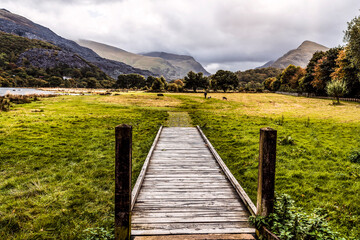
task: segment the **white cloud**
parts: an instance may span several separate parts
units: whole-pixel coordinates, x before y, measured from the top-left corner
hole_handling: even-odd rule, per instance
[[[2,7],[32,20],[51,29],[61,36],[72,39],[80,38],[93,40],[116,46],[132,52],[161,51],[192,55],[203,64],[212,72],[217,70],[216,66],[231,69],[237,68],[243,69],[247,66],[265,62],[279,57],[289,50],[295,48],[305,40],[311,40],[327,46],[332,47],[342,44],[343,32],[346,28],[346,23],[359,14],[360,2],[356,0],[335,0],[330,2],[326,0],[301,0],[297,1],[279,0],[257,0],[253,1],[243,0],[134,0],[54,0],[50,1],[42,0],[2,0]]]

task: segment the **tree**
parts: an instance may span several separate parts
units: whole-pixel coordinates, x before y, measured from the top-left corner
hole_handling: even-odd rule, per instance
[[[119,75],[116,84],[119,88],[124,88],[128,89],[133,88],[138,88],[138,89],[143,87],[146,85],[146,81],[144,77],[142,75],[131,73],[133,74],[125,74]]]
[[[164,81],[160,78],[155,78],[155,80],[154,80],[152,85],[151,88],[152,91],[162,91],[166,88],[165,87]]]
[[[305,69],[301,68],[301,67],[290,64],[287,68],[283,70],[283,71],[278,77],[279,80],[281,84],[280,89],[282,91],[299,91],[299,81],[305,74]]]
[[[346,47],[340,51],[336,60],[336,66],[333,73],[331,75],[332,80],[342,79],[346,84],[348,90],[347,94],[351,97],[356,97],[360,95],[360,81],[358,81],[358,76],[357,78],[358,70],[354,65],[349,58],[349,52],[348,47]]]
[[[344,41],[347,42],[348,51],[351,62],[354,64],[357,69],[360,69],[360,50],[359,52],[360,46],[360,16],[357,16],[349,22],[348,23],[348,27],[346,31],[345,32]],[[359,77],[359,73],[358,71],[358,75]]]
[[[239,81],[235,73],[225,70],[218,70],[215,74],[211,76],[212,85],[215,89],[219,88],[223,90],[225,92],[230,89],[234,89],[239,86]]]
[[[279,79],[280,78],[274,77],[269,77],[271,78],[267,78],[264,82],[263,84],[265,88],[266,89],[272,91],[277,91],[280,87],[281,83]]]
[[[176,83],[169,83],[167,87],[167,90],[171,92],[178,92],[179,91],[178,86]]]
[[[183,81],[180,79],[175,80],[174,82],[177,86],[178,91],[181,92],[183,91],[184,85]]]
[[[145,82],[146,86],[146,87],[150,88],[155,80],[156,80],[156,77],[152,76],[148,76]]]
[[[53,76],[48,79],[48,83],[50,87],[57,87],[61,85],[63,83],[63,79],[59,77],[55,76]]]
[[[336,98],[338,104],[340,103],[339,98],[345,94],[346,94],[347,90],[346,84],[344,81],[340,80],[333,80],[327,84],[326,89],[327,94],[331,96]]]
[[[306,92],[311,93],[315,92],[315,90],[311,83],[312,82],[314,78],[313,73],[314,75],[314,69],[319,59],[321,59],[325,54],[325,53],[321,51],[318,51],[314,53],[307,66],[306,69],[305,77],[302,80],[301,87],[302,85],[302,90]]]
[[[203,74],[202,72],[196,73],[192,71],[188,72],[187,76],[184,77],[184,87],[188,89],[193,89],[194,92],[196,92],[197,88],[206,88],[207,86],[207,77],[203,76]]]

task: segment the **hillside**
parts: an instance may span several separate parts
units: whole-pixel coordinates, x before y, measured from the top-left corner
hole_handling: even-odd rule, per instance
[[[63,38],[47,28],[33,22],[21,16],[12,13],[4,9],[0,9],[0,31],[14,34],[31,39],[36,39],[46,41],[51,43],[61,48],[62,50],[76,54],[83,58],[87,61],[92,63],[98,67],[107,74],[116,79],[119,74],[136,73],[146,76],[154,75],[149,71],[138,69],[121,62],[105,59],[101,57],[90,49],[80,46],[76,42]]]
[[[206,75],[210,75],[193,57],[189,56],[180,55],[164,53],[149,53],[141,55],[128,52],[122,49],[111,46],[93,41],[85,40],[79,40],[78,42],[80,45],[91,49],[95,52],[102,57],[113,60],[123,62],[133,67],[148,70],[159,76],[163,75],[166,79],[171,80],[181,78],[183,78],[189,71],[202,72]]]
[[[161,58],[167,61],[174,66],[175,66],[182,77],[186,75],[189,71],[200,72],[204,73],[204,75],[208,76],[211,74],[205,70],[202,65],[198,62],[191,56],[184,55],[180,55],[163,52],[150,52],[148,53],[141,54],[145,56],[156,57],[157,57]]]
[[[329,48],[326,47],[317,43],[310,41],[305,41],[296,49],[291,50],[284,55],[278,59],[276,61],[272,62],[271,61],[260,67],[258,68],[270,67],[282,69],[286,68],[287,66],[291,64],[305,68],[315,52],[318,51],[327,51]]]
[[[65,87],[111,87],[115,82],[97,67],[82,58],[76,54],[62,49],[56,46],[44,41],[22,37],[16,35],[5,33],[0,31],[0,87],[29,87],[33,86],[38,87],[56,87],[60,86]],[[64,75],[72,80],[63,80]]]

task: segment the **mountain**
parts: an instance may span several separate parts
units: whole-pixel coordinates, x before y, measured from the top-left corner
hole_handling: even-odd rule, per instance
[[[310,41],[305,41],[296,49],[294,49],[288,52],[284,55],[278,59],[276,61],[272,62],[271,61],[260,67],[258,68],[271,67],[283,69],[287,67],[287,66],[291,64],[305,68],[315,52],[318,51],[327,51],[329,48],[326,47],[317,43]]]
[[[263,68],[267,68],[271,66],[275,61],[273,60],[271,60],[269,61],[263,65],[259,67],[255,68],[258,69]]]
[[[143,53],[142,55],[144,56],[161,58],[167,61],[177,68],[180,74],[180,76],[185,76],[189,71],[200,72],[204,73],[204,75],[208,76],[211,74],[205,70],[202,65],[198,62],[191,56],[184,55],[180,55],[163,52],[150,52],[148,53]]]
[[[138,69],[121,62],[107,59],[101,57],[92,50],[82,46],[73,41],[63,38],[47,28],[33,22],[21,16],[12,13],[5,9],[0,9],[0,31],[13,34],[31,39],[36,39],[46,41],[55,45],[59,47],[63,50],[67,52],[71,52],[76,54],[98,67],[107,74],[116,79],[119,74],[136,73],[146,76],[153,75],[150,71]]]
[[[35,39],[30,39],[16,35],[0,31],[0,87],[71,87],[108,88],[113,86],[115,81],[93,64],[85,60],[75,53],[63,50],[56,46],[47,42]]]
[[[210,75],[193,57],[173,54],[153,52],[140,55],[125,51],[125,50],[104,44],[93,41],[85,40],[79,40],[78,42],[80,45],[91,49],[102,57],[113,60],[120,61],[137,68],[148,70],[159,76],[162,75],[168,80],[172,80],[184,77],[189,71],[202,72],[206,75]]]

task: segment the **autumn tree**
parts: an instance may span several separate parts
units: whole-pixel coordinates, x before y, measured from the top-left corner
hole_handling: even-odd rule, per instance
[[[336,48],[332,48],[325,52],[323,56],[319,59],[317,61],[313,68],[312,74],[313,78],[311,82],[310,83],[314,89],[314,92],[320,95],[322,95],[326,94],[326,92],[325,88],[328,82],[329,82],[333,79],[331,79],[331,74],[335,71],[336,65],[336,61],[338,57],[338,55],[341,49],[342,48],[338,47]]]
[[[349,57],[349,52],[348,47],[346,47],[340,51],[336,60],[336,66],[333,73],[331,75],[332,80],[336,80],[338,79],[342,80],[346,83],[348,91],[347,94],[352,97],[360,95],[360,81],[358,80],[357,73],[358,75],[358,70],[351,61]]]
[[[302,90],[306,92],[311,93],[315,92],[315,90],[311,83],[314,79],[314,75],[315,67],[319,59],[323,58],[325,56],[325,52],[319,51],[318,51],[314,53],[308,64],[306,68],[306,71],[304,79],[302,79],[301,86],[302,86]]]
[[[305,69],[301,68],[301,67],[290,64],[287,68],[283,70],[283,71],[278,77],[279,80],[281,84],[280,90],[283,91],[298,91],[299,85],[299,81],[305,74]]]

